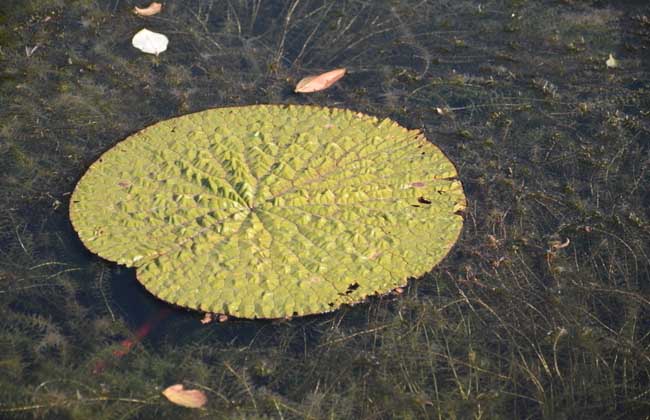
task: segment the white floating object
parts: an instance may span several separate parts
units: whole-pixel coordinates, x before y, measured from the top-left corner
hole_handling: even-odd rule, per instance
[[[165,35],[151,31],[147,29],[142,29],[133,36],[132,45],[143,52],[146,53],[158,55],[159,53],[164,52],[167,48],[169,41]]]
[[[612,54],[609,54],[609,57],[606,61],[606,66],[609,68],[617,68],[619,67],[619,63],[618,60],[616,60]]]

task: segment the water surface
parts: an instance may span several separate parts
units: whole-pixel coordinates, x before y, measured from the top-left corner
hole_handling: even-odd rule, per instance
[[[205,391],[210,401],[200,415],[210,418],[346,419],[417,418],[643,418],[650,410],[650,200],[649,191],[650,151],[650,9],[644,1],[450,1],[168,0],[161,14],[144,20],[130,13],[136,2],[123,0],[27,1],[4,0],[0,8],[0,391],[0,418],[196,418],[198,413],[171,405],[159,392],[175,382]],[[324,315],[279,321],[232,321],[202,326],[199,314],[170,308],[140,288],[132,271],[88,253],[72,230],[67,214],[69,195],[85,170],[100,154],[128,135],[157,121],[206,108],[255,103],[293,103],[343,107],[394,119],[404,126],[420,129],[456,163],[469,201],[462,237],[450,255],[427,275],[410,281],[404,294],[377,298]],[[291,89],[302,76],[345,66],[350,74],[326,92],[298,97]],[[144,27],[168,35],[170,48],[158,57],[142,54],[130,45],[131,36]],[[126,339],[135,340],[149,322],[153,329],[120,358],[114,354]],[[618,66],[606,66],[611,53]]]

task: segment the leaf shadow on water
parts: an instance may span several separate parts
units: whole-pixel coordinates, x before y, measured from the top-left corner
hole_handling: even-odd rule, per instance
[[[650,367],[650,289],[649,107],[650,9],[641,2],[573,1],[342,1],[169,0],[162,13],[144,21],[131,13],[134,1],[70,1],[5,2],[0,14],[0,203],[0,417],[77,418],[149,418],[162,415],[184,418],[197,415],[167,403],[159,393],[168,385],[181,382],[207,392],[206,414],[219,418],[637,418],[648,412]],[[124,357],[111,359],[114,348],[166,305],[147,294],[135,281],[133,272],[88,254],[72,230],[67,217],[68,196],[90,163],[119,140],[153,122],[205,108],[252,103],[296,103],[344,107],[394,119],[406,127],[419,128],[457,164],[469,202],[463,234],[451,255],[427,275],[411,280],[405,294],[380,297],[328,314],[285,321],[235,321],[203,326],[199,315],[180,310],[170,315]],[[299,97],[291,92],[300,77],[344,66],[350,73],[328,91]],[[169,49],[157,57],[143,55],[129,45],[133,33],[145,26],[170,37]],[[621,67],[608,70],[605,62],[612,53]],[[93,365],[110,359],[105,370],[93,375]]]

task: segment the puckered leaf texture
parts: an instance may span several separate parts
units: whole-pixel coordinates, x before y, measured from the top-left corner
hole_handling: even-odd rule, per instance
[[[408,130],[388,119],[380,119],[348,110],[307,106],[257,105],[212,109],[163,121],[137,132],[107,151],[93,164],[79,182],[71,198],[70,215],[74,227],[86,247],[102,257],[136,269],[138,280],[154,295],[175,305],[245,318],[273,318],[322,313],[404,285],[409,277],[422,275],[444,258],[459,236],[463,221],[460,211],[465,208],[465,197],[453,163],[417,130]]]

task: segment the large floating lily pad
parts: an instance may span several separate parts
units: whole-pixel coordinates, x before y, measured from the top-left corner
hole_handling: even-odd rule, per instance
[[[325,312],[404,285],[409,277],[425,274],[447,254],[461,232],[465,198],[454,165],[416,130],[408,130],[387,119],[382,120],[347,110],[302,106],[259,105],[208,110],[156,123],[122,141],[94,162],[75,188],[70,205],[71,220],[85,246],[102,257],[136,269],[138,279],[151,293],[170,303],[207,312],[222,313],[245,318],[274,318]]]

